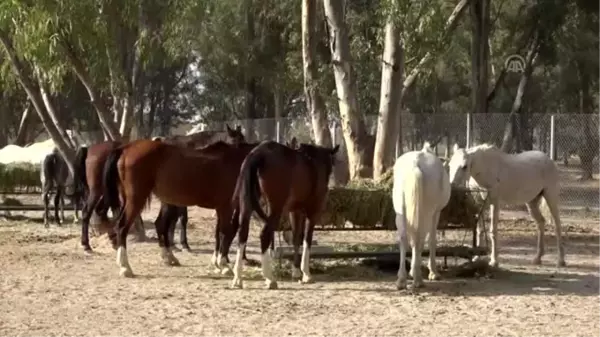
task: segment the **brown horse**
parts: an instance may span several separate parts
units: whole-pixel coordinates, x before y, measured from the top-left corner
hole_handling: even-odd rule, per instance
[[[274,230],[279,226],[281,215],[290,212],[294,245],[294,262],[293,277],[299,277],[299,267],[302,272],[302,283],[312,282],[309,267],[309,257],[314,225],[319,221],[328,193],[328,183],[339,147],[329,148],[306,144],[300,144],[297,150],[273,141],[263,141],[248,154],[241,167],[232,201],[236,209],[231,225],[222,227],[223,233],[222,252],[227,252],[235,235],[233,231],[239,227],[239,245],[235,263],[232,287],[242,288],[242,273],[241,254],[245,249],[247,241],[251,214],[254,210],[265,223],[260,235],[262,271],[268,289],[277,289],[277,284],[272,271],[270,253],[268,249],[272,242]],[[268,217],[261,208],[259,202],[262,193],[270,210]],[[299,247],[303,241],[302,259],[300,262]],[[308,226],[304,225],[308,218]]]
[[[226,131],[201,131],[184,136],[178,135],[167,137],[154,137],[153,140],[160,140],[166,143],[194,149],[200,148],[221,141],[232,144],[238,144],[246,141],[239,124],[234,130],[226,123]],[[180,219],[181,228],[179,241],[183,249],[189,251],[191,250],[187,241],[187,230],[188,216],[187,207],[180,207],[163,203],[162,202],[158,217],[154,222],[166,221],[169,227],[169,239],[173,250],[178,250],[174,244],[174,236],[177,220]]]
[[[92,250],[89,244],[89,222],[94,210],[100,218],[102,224],[108,223],[107,212],[110,207],[116,217],[119,207],[118,203],[111,205],[107,204],[102,197],[102,176],[103,168],[110,152],[122,145],[121,141],[104,141],[88,147],[79,147],[76,156],[74,181],[84,192],[86,201],[82,210],[82,231],[81,244],[86,252],[91,252]],[[173,142],[175,138],[177,143],[185,147],[192,147],[206,145],[210,142],[224,139],[229,142],[238,142],[245,141],[239,125],[235,130],[227,126],[226,131],[202,131],[190,135],[165,138],[165,141]],[[173,218],[169,219],[169,224],[172,224],[171,239],[175,228],[176,222],[181,215],[181,229],[180,243],[183,248],[189,250],[189,246],[187,242],[187,209],[183,209],[186,211]],[[138,232],[138,238],[143,240],[145,236],[143,229],[143,224],[140,217]],[[156,221],[163,221],[162,207]],[[110,232],[111,228],[100,227],[101,232]],[[163,205],[166,211],[169,205]]]
[[[145,140],[138,140],[122,146],[111,152],[105,166],[103,175],[104,197],[110,200],[121,197],[123,201],[117,220],[117,233],[111,233],[110,237],[117,249],[117,260],[120,267],[119,275],[130,277],[134,275],[128,262],[125,238],[134,220],[140,213],[152,193],[164,203],[180,207],[197,206],[216,210],[217,218],[216,235],[220,228],[226,227],[230,224],[233,213],[231,199],[241,165],[245,157],[257,144],[228,144],[224,142],[218,142],[197,150],[185,148],[159,141]],[[172,254],[168,232],[168,225],[163,222],[155,222],[161,254],[164,262],[170,265],[177,265],[178,261]],[[215,252],[219,250],[219,240],[215,240]]]

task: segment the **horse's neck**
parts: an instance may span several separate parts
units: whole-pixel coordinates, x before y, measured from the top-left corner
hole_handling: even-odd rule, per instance
[[[473,158],[471,169],[471,186],[476,185],[475,187],[480,187],[488,189],[494,188],[498,182],[498,172],[500,166],[503,165],[505,159],[502,154],[495,151],[491,151],[487,152],[477,152]]]

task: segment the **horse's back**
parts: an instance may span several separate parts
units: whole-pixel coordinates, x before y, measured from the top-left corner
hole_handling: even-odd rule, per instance
[[[400,156],[397,160],[394,166],[394,186],[403,186],[404,177],[412,171],[417,169],[421,172],[423,179],[423,187],[424,199],[428,203],[433,203],[437,205],[439,209],[443,208],[448,202],[450,195],[450,186],[448,174],[445,170],[441,161],[437,156],[427,151],[411,151]]]

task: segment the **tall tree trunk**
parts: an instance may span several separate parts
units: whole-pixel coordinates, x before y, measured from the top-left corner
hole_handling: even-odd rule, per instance
[[[382,64],[382,72],[380,102],[378,123],[374,153],[373,172],[373,178],[378,179],[389,168],[393,165],[394,148],[396,143],[396,136],[398,133],[397,124],[397,116],[400,112],[399,106],[403,75],[403,67],[404,63],[403,54],[403,47],[400,36],[400,31],[394,22],[394,18],[388,18],[385,29],[385,41]]]
[[[594,167],[594,159],[598,153],[599,146],[598,125],[594,124],[593,99],[590,90],[590,83],[591,81],[590,74],[585,68],[583,61],[577,61],[577,66],[579,81],[579,111],[580,115],[583,119],[583,139],[578,149],[578,153],[580,160],[582,172],[581,180],[589,180],[593,179]]]
[[[64,140],[57,129],[45,108],[43,101],[30,74],[26,73],[26,67],[19,59],[14,48],[11,40],[8,34],[4,31],[0,31],[0,42],[3,46],[10,61],[14,72],[19,82],[26,92],[29,99],[34,107],[47,131],[56,145],[59,151],[65,159],[71,172],[74,172],[73,166],[74,158],[74,152]]]
[[[27,103],[26,107],[22,114],[22,116],[16,138],[14,144],[20,146],[26,146],[30,141],[30,133],[32,124],[34,120],[34,114],[32,113],[31,104]]]
[[[472,112],[477,113],[487,113],[487,105],[489,73],[489,42],[490,0],[472,0],[470,7],[472,29],[471,52],[472,78]]]
[[[349,160],[350,178],[368,177],[372,175],[372,163],[369,159],[369,138],[362,115],[359,110],[355,75],[351,63],[348,33],[344,17],[344,0],[324,0],[325,15],[327,19],[329,30],[329,42],[331,50],[333,67],[343,132]]]
[[[521,111],[525,91],[533,70],[535,61],[538,51],[539,41],[537,33],[534,37],[525,59],[525,64],[523,73],[521,75],[514,101],[509,115],[509,119],[505,127],[501,149],[505,152],[511,152],[516,133],[517,115]]]
[[[307,109],[312,120],[313,133],[316,144],[323,146],[332,146],[331,134],[329,128],[328,118],[323,99],[319,91],[318,84],[318,75],[317,68],[313,61],[316,59],[316,47],[317,43],[316,34],[316,24],[317,2],[312,0],[302,0],[302,48],[303,62],[304,84],[304,90]]]

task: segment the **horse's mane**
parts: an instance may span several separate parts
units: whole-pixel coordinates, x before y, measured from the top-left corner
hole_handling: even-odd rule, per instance
[[[483,143],[478,145],[477,145],[470,148],[467,151],[468,154],[484,151],[496,151],[500,149],[495,145],[490,143]]]

